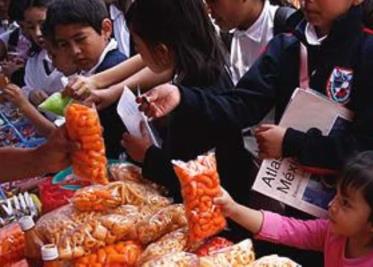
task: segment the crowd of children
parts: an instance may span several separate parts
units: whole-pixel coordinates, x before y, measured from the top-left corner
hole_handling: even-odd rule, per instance
[[[324,266],[366,267],[373,263],[373,185],[373,92],[370,88],[373,82],[370,72],[373,68],[373,32],[370,28],[372,0],[304,0],[300,1],[234,0],[5,0],[0,2],[0,18],[5,21],[0,38],[0,70],[12,81],[1,90],[7,100],[14,103],[42,135],[66,142],[63,132],[55,123],[56,117],[39,112],[38,105],[55,92],[61,92],[89,105],[96,105],[103,128],[107,157],[117,159],[124,152],[142,167],[143,176],[166,186],[174,200],[181,201],[180,186],[171,164],[172,159],[190,160],[214,148],[223,189],[222,196],[214,200],[231,221],[231,239],[240,239],[250,232],[258,239],[324,253]],[[336,195],[330,204],[328,220],[300,220],[306,215],[288,209],[278,202],[255,195],[250,189],[257,171],[257,160],[291,157],[310,170],[334,172],[337,182]],[[315,127],[307,132],[277,126],[296,88],[305,86],[309,87],[333,101],[350,109],[354,114],[353,121],[347,130],[331,136],[324,136]],[[117,114],[117,105],[124,87],[143,92],[137,99],[140,109],[150,118],[162,141],[160,147],[154,145],[145,130],[141,138],[130,135]],[[258,143],[258,155],[245,149],[243,131],[247,127],[253,127],[252,137]],[[321,266],[322,263],[308,262],[306,254],[293,255],[304,266]],[[60,154],[61,164],[56,164],[51,170],[66,166],[66,157]],[[295,219],[284,216],[291,215],[299,218]]]

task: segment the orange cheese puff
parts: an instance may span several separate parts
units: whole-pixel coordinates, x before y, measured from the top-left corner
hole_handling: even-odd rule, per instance
[[[107,162],[105,155],[105,147],[102,135],[102,127],[101,127],[97,112],[93,109],[84,105],[73,103],[67,107],[65,112],[67,132],[70,139],[81,144],[81,148],[72,154],[72,162],[74,174],[80,178],[80,179],[87,180],[93,183],[108,184],[107,168],[106,170]]]
[[[175,173],[176,173],[180,181],[183,200],[185,207],[189,229],[188,236],[188,245],[192,246],[207,238],[216,234],[224,228],[226,223],[225,219],[219,207],[215,206],[212,199],[220,195],[220,183],[219,176],[216,169],[216,162],[214,156],[210,154],[206,156],[201,156],[194,160],[187,162],[177,161],[173,161]]]

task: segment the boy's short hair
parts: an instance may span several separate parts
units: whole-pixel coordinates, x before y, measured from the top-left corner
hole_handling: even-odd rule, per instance
[[[51,4],[52,0],[11,0],[11,1],[8,8],[8,15],[11,21],[23,21],[24,19],[24,11],[32,7],[46,7],[46,8]]]
[[[56,26],[60,25],[79,24],[92,27],[98,34],[101,34],[102,26],[102,22],[104,19],[109,17],[107,9],[105,4],[103,0],[54,0],[52,4],[49,7],[47,13],[47,17],[43,27],[43,33],[46,37],[50,39],[54,39],[55,31]]]

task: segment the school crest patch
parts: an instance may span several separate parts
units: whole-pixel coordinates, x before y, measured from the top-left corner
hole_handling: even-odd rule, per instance
[[[335,102],[342,104],[346,104],[350,99],[351,91],[353,76],[353,70],[349,69],[345,69],[340,67],[335,67],[330,76],[327,86],[327,94],[329,98]]]

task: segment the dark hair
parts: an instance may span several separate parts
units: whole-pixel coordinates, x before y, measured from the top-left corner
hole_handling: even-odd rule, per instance
[[[11,0],[10,5],[9,3],[8,13],[9,19],[12,21],[20,21],[24,20],[24,12],[28,9],[34,7],[44,7],[46,8],[51,4],[52,0]]]
[[[366,202],[367,202],[371,209],[370,221],[373,221],[373,151],[366,151],[360,153],[355,156],[345,164],[341,174],[341,179],[339,185],[342,194],[346,192],[348,188],[352,188],[356,190],[361,190],[364,198]]]
[[[192,85],[197,82],[202,86],[209,85],[217,80],[224,71],[225,62],[221,44],[218,39],[215,29],[210,20],[202,0],[136,0],[130,7],[126,15],[127,20],[130,30],[140,36],[150,47],[158,44],[163,43],[172,49],[175,54],[175,68],[174,72],[177,76],[177,82]]]
[[[109,16],[107,11],[106,6],[103,0],[54,0],[52,4],[48,8],[46,21],[45,21],[43,29],[43,33],[47,38],[52,39],[54,38],[56,26],[61,25],[77,24],[81,24],[85,26],[90,26],[99,34],[101,34],[102,26],[102,21]]]

